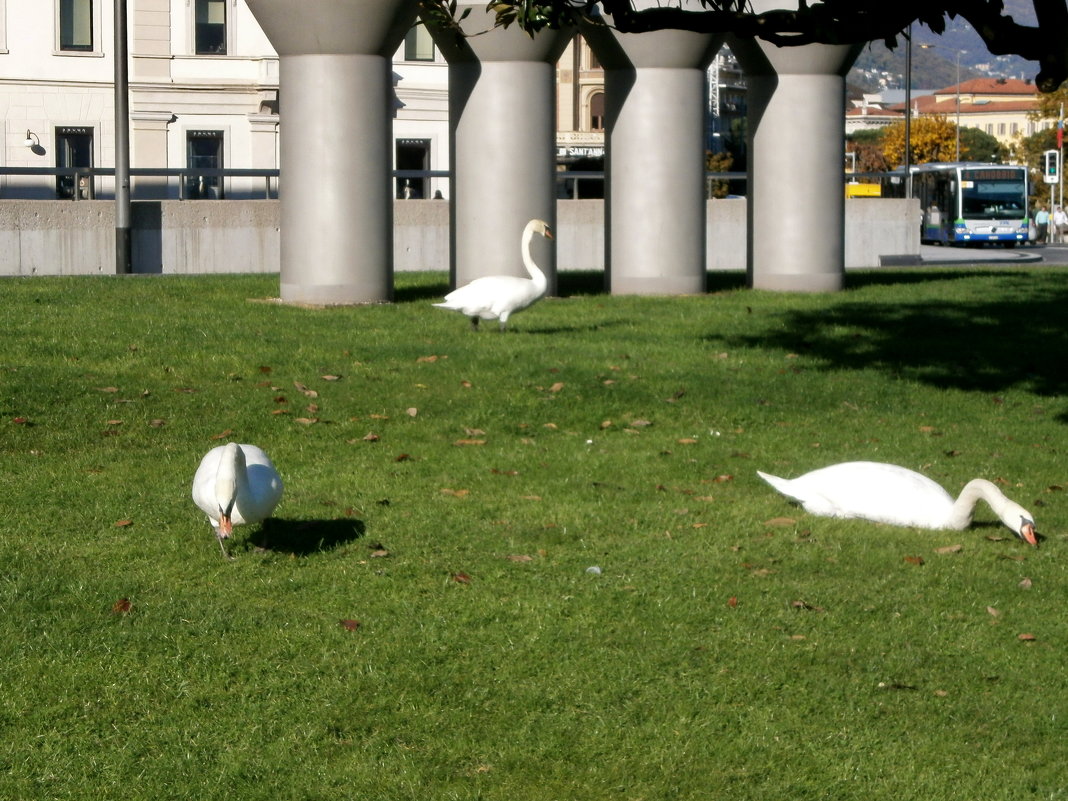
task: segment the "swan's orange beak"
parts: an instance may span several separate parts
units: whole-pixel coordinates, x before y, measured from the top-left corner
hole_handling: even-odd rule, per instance
[[[1020,535],[1022,539],[1034,547],[1038,547],[1037,533],[1034,526],[1033,522],[1029,521],[1025,521],[1020,530]]]
[[[232,534],[233,526],[230,516],[226,514],[222,514],[219,519],[218,532],[219,539],[229,538]]]

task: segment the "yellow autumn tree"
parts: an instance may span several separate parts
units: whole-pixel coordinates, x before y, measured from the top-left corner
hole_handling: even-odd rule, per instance
[[[911,163],[916,164],[954,160],[956,156],[956,125],[944,115],[932,114],[913,118],[910,125],[911,151]],[[905,125],[903,121],[891,125],[886,129],[883,139],[883,152],[888,162],[893,165],[902,166],[904,162]],[[962,142],[961,160],[965,160],[967,156]]]

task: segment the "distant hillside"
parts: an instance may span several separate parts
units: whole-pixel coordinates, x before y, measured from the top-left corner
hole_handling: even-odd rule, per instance
[[[947,21],[946,32],[939,37],[922,25],[913,25],[912,88],[942,88],[956,83],[957,53],[960,52],[960,80],[986,75],[997,77],[1014,77],[1033,82],[1038,69],[1038,63],[1013,56],[994,57],[990,54],[982,40],[969,24],[960,18]],[[865,48],[847,78],[849,83],[872,92],[884,88],[904,88],[906,41],[901,35],[897,48],[891,51],[881,42],[872,43]],[[1036,24],[1031,0],[1005,0],[1006,13],[1022,24]]]

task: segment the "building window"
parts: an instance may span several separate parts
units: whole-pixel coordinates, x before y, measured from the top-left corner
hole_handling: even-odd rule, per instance
[[[224,132],[217,130],[189,130],[187,134],[187,165],[190,169],[219,170],[224,168],[223,152]],[[185,199],[222,199],[224,195],[222,178],[218,175],[190,173],[186,176]]]
[[[58,10],[59,28],[59,47],[61,51],[84,52],[94,50],[93,33],[93,7],[92,0],[59,0]]]
[[[227,54],[226,33],[226,0],[195,0],[195,47],[194,52],[199,55],[223,55]]]
[[[411,28],[405,36],[403,57],[405,61],[435,61],[435,55],[433,39],[425,26],[420,23]]]
[[[605,102],[605,95],[601,91],[591,96],[590,101],[590,131],[604,131]]]
[[[588,67],[589,70],[598,70],[602,68],[596,53],[586,44],[584,44],[584,49],[586,54]]]
[[[430,146],[430,140],[422,139],[397,139],[396,144],[396,170],[401,171],[425,171],[429,169]],[[396,178],[396,199],[419,199],[427,197],[428,181],[427,176],[410,176]]]
[[[993,135],[993,124],[989,123],[987,124],[986,125],[986,133]]]
[[[59,127],[55,129],[56,157],[56,168],[93,168],[93,127],[78,127]],[[75,174],[56,175],[56,198],[64,199],[90,199],[94,197],[94,185],[92,176]]]

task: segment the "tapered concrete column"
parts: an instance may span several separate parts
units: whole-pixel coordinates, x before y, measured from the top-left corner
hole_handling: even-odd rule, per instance
[[[745,70],[748,78],[748,190],[747,229],[748,251],[747,271],[750,287],[761,289],[817,292],[841,290],[844,280],[844,135],[842,117],[845,104],[845,75],[859,52],[860,47],[816,44],[797,47],[779,47],[757,40],[730,39],[728,43]]]
[[[583,32],[605,69],[607,165],[606,226],[606,280],[611,294],[686,294],[704,292],[706,268],[705,153],[705,69],[722,43],[723,37],[673,30],[624,35],[603,26],[585,26]]]
[[[392,298],[393,219],[391,181],[391,58],[416,14],[416,0],[245,0],[280,56],[281,296],[284,301],[320,304],[345,304],[386,301]]]
[[[476,36],[461,36],[449,28],[430,25],[435,41],[449,62],[450,160],[452,179],[452,201],[450,209],[450,276],[454,287],[486,275],[526,275],[519,250],[522,231],[529,220],[537,218],[556,226],[555,154],[555,64],[574,32],[545,30],[531,37],[516,27],[491,30],[494,19],[483,3],[458,7],[457,15],[470,8],[470,14],[461,24],[466,34],[489,31]],[[548,279],[548,293],[556,292],[556,248],[551,241],[536,237],[533,257]]]

